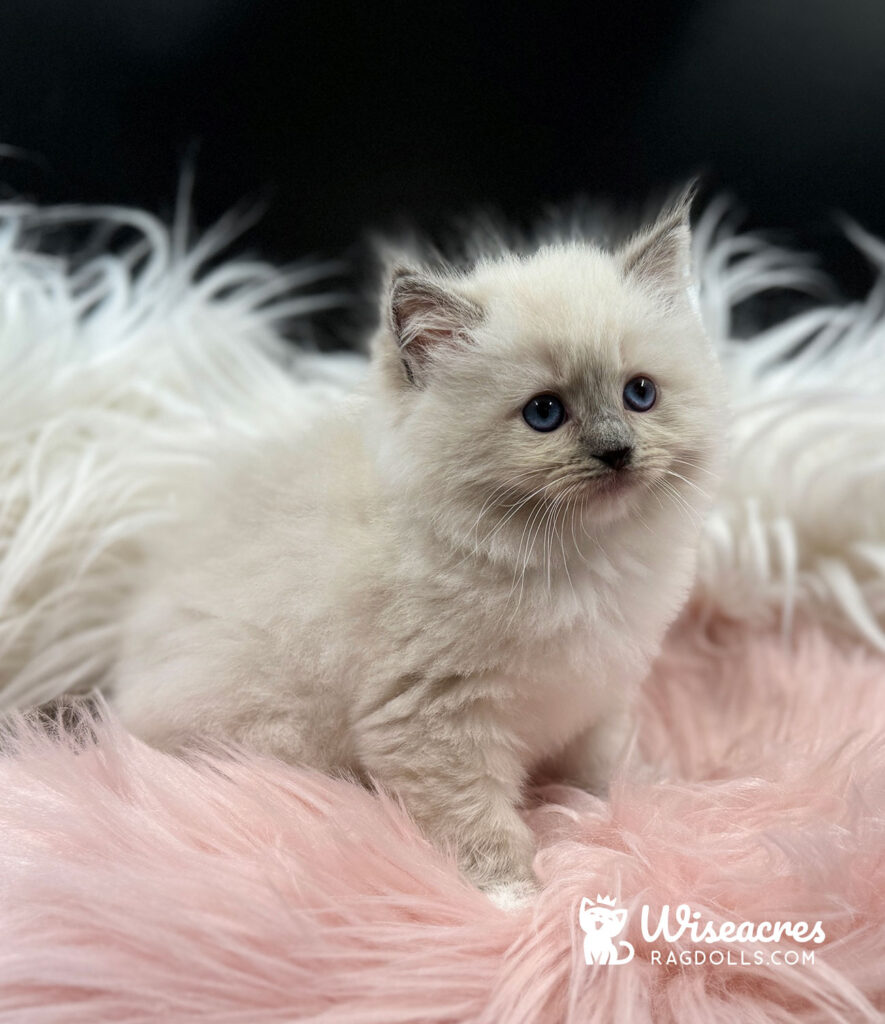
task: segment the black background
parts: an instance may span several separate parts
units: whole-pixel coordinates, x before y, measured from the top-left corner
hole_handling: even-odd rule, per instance
[[[489,204],[522,221],[543,206],[584,194],[635,205],[700,171],[708,193],[725,188],[738,198],[752,226],[784,228],[820,251],[849,294],[866,288],[869,273],[832,226],[830,211],[844,209],[872,230],[885,235],[885,5],[879,0],[729,0],[640,2],[465,4],[294,2],[247,0],[5,0],[0,17],[0,174],[4,195],[51,201],[126,202],[171,216],[180,171],[189,158],[196,165],[195,220],[203,227],[242,199],[264,199],[268,210],[247,244],[273,260],[346,252],[368,228],[386,228],[405,216],[434,231],[456,214]]]

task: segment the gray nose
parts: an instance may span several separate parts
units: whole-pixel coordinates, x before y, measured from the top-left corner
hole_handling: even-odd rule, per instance
[[[629,463],[631,459],[633,450],[631,446],[617,448],[594,452],[592,453],[594,457],[613,469],[618,470],[625,468]]]

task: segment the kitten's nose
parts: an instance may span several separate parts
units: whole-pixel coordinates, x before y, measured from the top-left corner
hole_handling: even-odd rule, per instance
[[[633,451],[632,447],[627,446],[619,448],[593,452],[593,457],[599,460],[611,468],[618,470],[625,468],[629,463],[631,459]]]

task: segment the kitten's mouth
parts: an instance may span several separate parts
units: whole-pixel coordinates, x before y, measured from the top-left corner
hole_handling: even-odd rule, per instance
[[[622,494],[634,487],[637,482],[637,474],[626,468],[618,470],[613,469],[603,473],[594,475],[590,479],[593,489],[593,493],[603,496],[616,495]]]

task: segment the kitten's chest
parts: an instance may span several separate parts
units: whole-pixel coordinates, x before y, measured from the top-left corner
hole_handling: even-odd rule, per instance
[[[634,692],[645,671],[645,660],[624,635],[611,628],[611,624],[598,619],[594,621],[583,620],[571,631],[538,643],[505,670],[512,693],[512,719],[514,730],[525,748],[529,760],[534,761],[545,757],[602,717]]]

